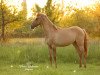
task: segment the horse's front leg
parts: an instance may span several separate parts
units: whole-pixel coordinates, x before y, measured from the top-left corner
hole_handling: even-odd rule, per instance
[[[57,68],[56,57],[56,47],[53,47],[53,54],[55,65],[56,69]]]
[[[49,57],[50,55],[49,59],[50,57],[50,63],[52,67],[52,47],[49,45],[48,44],[49,50]]]

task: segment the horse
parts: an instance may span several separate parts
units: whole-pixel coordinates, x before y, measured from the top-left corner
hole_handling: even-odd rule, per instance
[[[86,29],[83,29],[77,26],[74,26],[66,28],[62,28],[60,29],[54,26],[54,25],[47,16],[47,15],[42,13],[38,13],[36,16],[36,19],[32,22],[31,29],[33,29],[38,26],[40,25],[40,27],[41,25],[44,31],[45,37],[45,39],[49,49],[50,61],[52,67],[52,58],[54,58],[55,67],[57,67],[56,58],[56,47],[62,47],[67,46],[71,44],[73,44],[73,45],[77,51],[79,56],[79,67],[82,67],[82,57],[84,57],[84,66],[86,69],[86,65],[87,51],[87,34],[85,30]]]

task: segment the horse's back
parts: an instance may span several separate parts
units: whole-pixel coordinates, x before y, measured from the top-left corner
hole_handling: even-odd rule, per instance
[[[67,35],[68,33],[72,36],[73,35],[76,36],[74,35],[79,36],[85,35],[84,34],[84,33],[83,29],[77,26],[73,26],[71,27],[62,29],[62,32],[65,32]]]
[[[77,36],[81,35],[85,34],[84,33],[83,29],[77,26],[71,26],[73,27],[59,29],[58,32],[59,35],[65,35],[70,36],[74,36],[79,35]]]

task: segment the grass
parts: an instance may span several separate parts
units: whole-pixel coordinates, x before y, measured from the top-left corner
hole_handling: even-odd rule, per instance
[[[50,68],[50,64],[48,67],[48,64],[34,64],[40,66],[36,68],[32,68],[32,70],[27,70],[24,68],[20,68],[19,65],[13,65],[13,67],[10,66],[12,65],[8,65],[0,67],[0,75],[90,75],[88,74],[93,75],[99,75],[100,73],[100,66],[96,66],[94,65],[88,64],[88,66],[85,70],[85,68],[80,68],[79,69],[78,64],[72,64],[66,63],[68,64],[58,64],[58,68],[53,67],[55,66],[51,67]]]
[[[53,63],[53,67],[50,67],[49,58],[48,48],[44,41],[44,39],[40,39],[36,38],[37,39],[29,39],[29,42],[28,39],[11,39],[9,42],[5,43],[0,43],[0,75],[68,75],[89,75],[87,74],[95,75],[99,75],[100,73],[100,41],[91,41],[88,48],[87,68],[86,69],[82,68],[80,70],[78,63],[78,55],[73,46],[71,45],[66,47],[58,48],[57,49],[57,60],[58,68],[56,69]],[[25,68],[20,68],[19,65],[27,65],[28,62],[31,62],[33,66],[34,65],[38,65],[40,67],[36,68],[32,68],[32,70],[25,70]],[[13,66],[13,67],[10,66],[14,65]]]

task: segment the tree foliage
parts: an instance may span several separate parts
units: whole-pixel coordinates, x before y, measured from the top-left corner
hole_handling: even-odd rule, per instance
[[[5,34],[9,34],[13,32],[15,32],[13,31],[23,26],[23,24],[25,21],[27,17],[27,10],[26,12],[25,7],[24,5],[26,4],[22,4],[22,6],[24,9],[22,9],[22,10],[18,12],[18,9],[14,6],[8,6],[4,0],[1,0],[0,5],[1,9],[0,10],[1,11],[0,14],[0,23],[1,29],[0,27],[1,32],[0,30],[1,34],[1,38],[5,39]],[[2,18],[2,16],[3,16],[3,17]]]
[[[5,40],[5,35],[6,31],[5,33],[6,29],[6,26],[13,22],[19,20],[16,18],[18,18],[16,14],[16,9],[14,7],[12,12],[12,10],[11,10],[9,6],[8,7],[4,0],[1,0],[0,4],[1,10],[0,8],[1,13],[0,11],[0,18],[2,19],[0,19],[1,33],[1,39]]]

